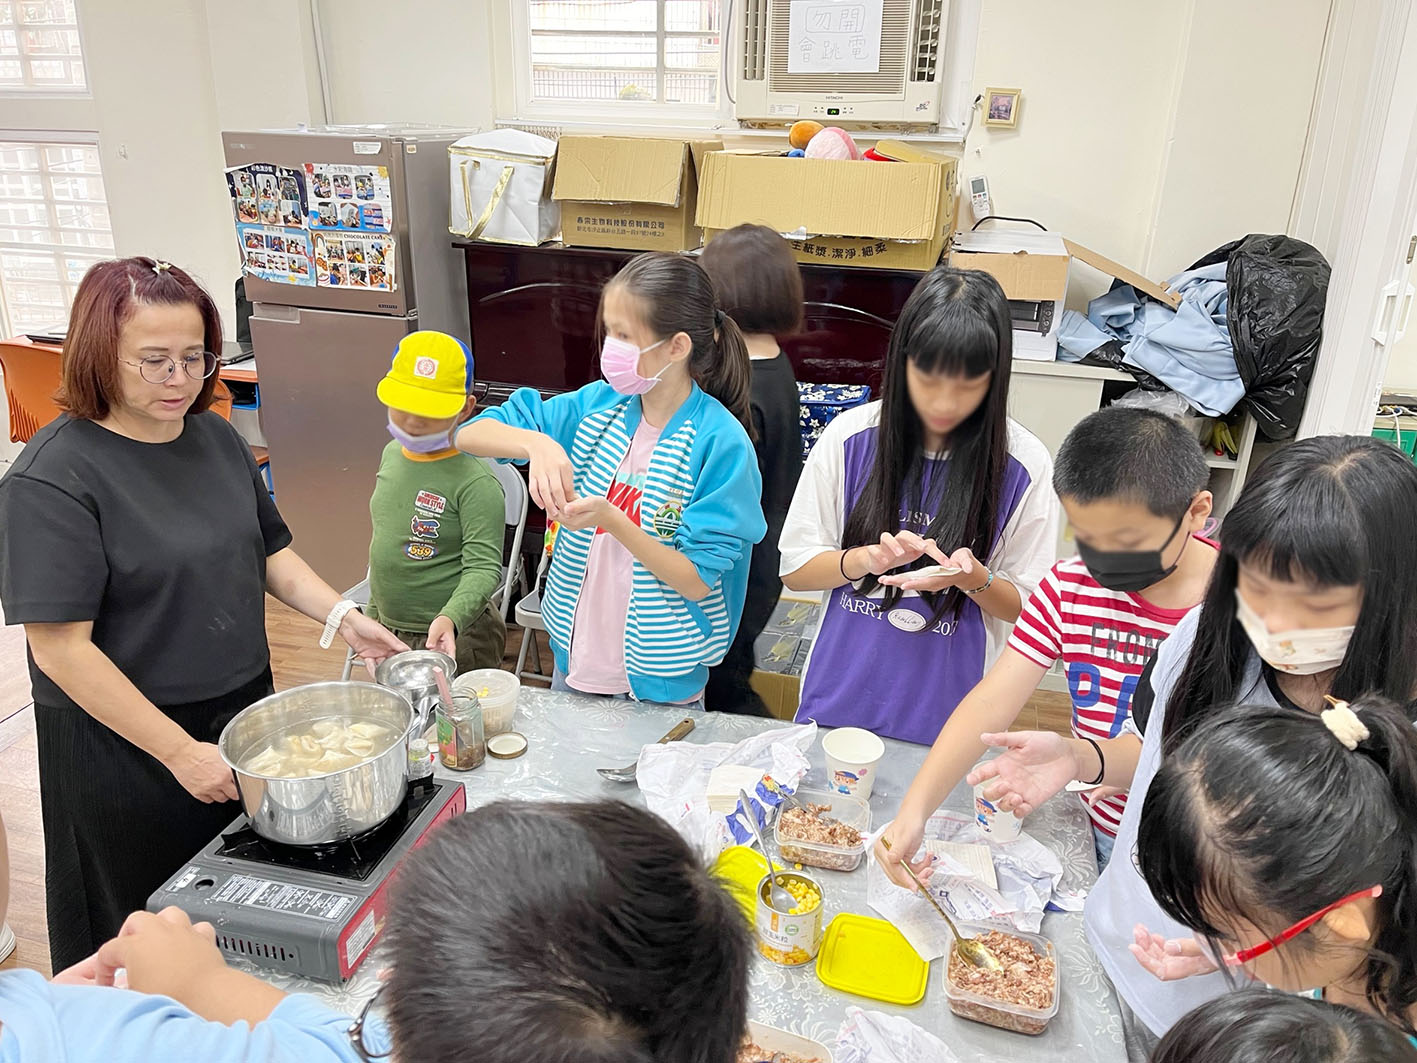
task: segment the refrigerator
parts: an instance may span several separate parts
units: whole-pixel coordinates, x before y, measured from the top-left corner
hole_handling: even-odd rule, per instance
[[[258,368],[262,422],[277,505],[293,533],[295,550],[336,590],[351,588],[365,577],[371,528],[368,505],[382,448],[389,440],[386,412],[374,393],[402,336],[417,329],[434,329],[470,340],[464,265],[448,233],[449,189],[448,146],[469,131],[444,127],[379,125],[223,132],[226,172],[251,317],[251,339]]]

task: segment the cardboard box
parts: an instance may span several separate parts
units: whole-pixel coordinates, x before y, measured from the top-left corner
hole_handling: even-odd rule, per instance
[[[1018,359],[1049,361],[1056,359],[1057,335],[1067,291],[1070,255],[1062,238],[1054,233],[990,229],[961,234],[957,237],[949,259],[951,267],[989,272],[998,280],[1009,301],[1013,324],[1013,356]]]
[[[743,223],[763,224],[783,234],[792,244],[800,262],[865,267],[928,270],[937,264],[948,242],[953,222],[957,163],[952,157],[920,152],[912,162],[871,162],[793,158],[784,156],[714,152],[705,159],[700,173],[697,221],[710,242],[716,234]]]
[[[750,685],[763,699],[775,718],[792,720],[800,701],[801,677],[821,615],[822,605],[818,599],[797,597],[787,591],[780,599],[766,627],[755,643],[756,667],[750,678]]]
[[[695,220],[700,159],[721,147],[721,141],[604,136],[563,136],[559,139],[553,197],[561,206],[562,239],[565,245],[650,251],[689,251],[702,245],[702,233]]]

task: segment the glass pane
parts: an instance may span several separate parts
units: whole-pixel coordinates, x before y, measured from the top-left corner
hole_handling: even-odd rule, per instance
[[[690,70],[716,72],[720,65],[720,54],[719,38],[715,36],[706,38],[694,37],[670,37],[665,39],[665,65],[672,70]]]
[[[82,52],[73,0],[11,0],[0,4],[0,65],[0,85],[51,91],[58,88],[84,88],[86,83],[82,60]]]
[[[629,70],[571,69],[535,66],[532,70],[534,99],[550,101],[620,100],[627,101],[655,101],[658,81],[654,70]]]
[[[635,37],[547,35],[537,34],[532,37],[532,62],[534,67],[552,67],[590,69],[634,69],[643,68],[653,71],[656,66],[656,40],[650,37]]]
[[[665,30],[672,32],[717,32],[720,27],[720,9],[717,0],[664,0],[665,18]]]
[[[18,59],[6,59],[0,58],[0,84],[12,85],[23,83],[22,67]]]
[[[657,0],[546,0],[528,0],[531,30],[630,31],[654,33],[657,29]]]
[[[716,73],[702,74],[686,74],[667,72],[665,79],[665,102],[686,104],[698,106],[715,106],[718,101],[718,77]]]

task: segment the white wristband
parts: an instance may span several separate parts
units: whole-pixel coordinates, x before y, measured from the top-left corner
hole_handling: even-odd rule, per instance
[[[348,613],[359,608],[357,603],[348,599],[344,599],[337,603],[331,610],[326,620],[323,632],[319,643],[321,650],[330,648],[341,624]]]

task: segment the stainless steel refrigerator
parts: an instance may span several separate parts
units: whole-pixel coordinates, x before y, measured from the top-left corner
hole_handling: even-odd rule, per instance
[[[249,326],[259,372],[262,420],[277,503],[294,536],[294,547],[336,590],[351,587],[365,576],[370,535],[369,500],[382,447],[387,443],[386,413],[374,393],[401,337],[416,329],[435,329],[469,340],[465,269],[448,233],[449,195],[448,145],[468,131],[430,126],[334,126],[311,129],[223,133],[228,182],[243,260],[246,296],[254,304]]]

